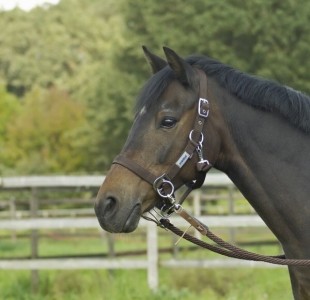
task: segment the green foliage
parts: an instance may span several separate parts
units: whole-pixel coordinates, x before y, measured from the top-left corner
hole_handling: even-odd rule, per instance
[[[129,74],[123,73],[109,65],[108,62],[99,67],[96,73],[97,75],[82,89],[78,95],[79,98],[86,99],[88,108],[87,115],[87,125],[85,128],[83,145],[89,157],[85,157],[87,163],[86,170],[91,171],[105,170],[110,164],[112,160],[119,151],[124,142],[130,127],[134,94],[137,92],[135,88],[137,85],[135,77]],[[103,70],[109,70],[108,72]]]
[[[4,142],[6,138],[6,130],[7,124],[8,124],[14,121],[14,118],[16,114],[17,114],[20,107],[20,104],[17,98],[13,95],[7,92],[4,86],[0,84],[0,158],[4,148]]]
[[[271,78],[306,92],[310,92],[308,83],[310,63],[308,59],[310,44],[310,29],[308,25],[310,16],[310,1],[272,0],[254,0],[250,1],[234,0],[217,1],[205,0],[186,1],[170,0],[159,3],[149,0],[124,0],[124,12],[128,25],[127,34],[132,37],[126,46],[126,51],[123,55],[123,64],[127,65],[130,72],[135,70],[137,63],[141,62],[141,53],[137,45],[145,44],[157,51],[161,46],[165,45],[177,50],[181,55],[187,55],[192,53],[207,54],[223,62],[228,63],[245,71]]]
[[[142,54],[141,45],[146,45],[160,55],[162,45],[168,46],[185,56],[194,53],[209,55],[244,71],[266,77],[309,93],[310,62],[308,58],[310,46],[310,2],[305,0],[298,1],[286,0],[254,0],[250,1],[232,0],[211,1],[201,0],[188,1],[182,0],[153,1],[149,0],[61,0],[59,5],[46,9],[38,8],[26,13],[17,9],[7,12],[0,11],[0,80],[3,84],[0,90],[0,174],[29,173],[105,172],[125,141],[132,118],[133,103],[141,85],[149,75],[149,69]],[[41,111],[45,96],[51,97],[52,90],[60,92],[60,98],[69,97],[72,104],[72,112],[58,116]],[[41,100],[29,100],[29,96]],[[7,91],[18,97],[10,96]],[[47,130],[47,126],[55,127]]]
[[[4,86],[5,85],[0,85],[0,139],[2,139],[4,134],[5,134],[5,128],[7,124],[7,123],[11,122],[12,118],[19,108],[20,104],[17,99],[14,95],[7,92]]]
[[[29,90],[36,85],[44,88],[54,85],[68,90],[71,86],[71,80],[80,74],[91,65],[107,59],[112,40],[111,36],[114,32],[103,29],[111,27],[119,30],[117,18],[112,15],[107,20],[104,15],[97,12],[94,8],[98,5],[99,1],[93,1],[89,6],[86,1],[62,0],[58,6],[54,6],[47,10],[37,9],[27,13],[17,10],[1,13],[0,24],[2,30],[0,36],[0,74],[6,81],[10,89],[14,92],[23,92]],[[105,1],[104,8],[114,1]],[[106,12],[114,13],[111,9]]]
[[[5,85],[0,85],[0,175],[5,169],[5,165],[2,158],[4,157],[5,147],[5,142],[7,138],[7,133],[6,129],[8,125],[9,124],[13,123],[18,112],[20,108],[20,104],[17,98],[13,95],[7,92],[4,86]]]
[[[286,269],[231,269],[228,273],[225,269],[214,270],[180,269],[174,270],[160,269],[160,289],[155,293],[147,288],[146,277],[146,272],[142,270],[117,270],[110,272],[104,270],[92,271],[83,271],[79,270],[69,271],[40,271],[40,287],[37,294],[31,293],[31,284],[29,272],[13,271],[0,271],[0,283],[1,295],[4,299],[29,300],[43,299],[48,300],[65,299],[80,300],[78,299],[125,300],[137,299],[142,300],[146,299],[153,300],[189,300],[194,299],[201,300],[208,299],[212,300],[243,299],[259,300],[264,299],[291,299],[291,293]]]
[[[78,149],[75,144],[78,137],[78,130],[84,123],[84,109],[82,105],[75,102],[65,93],[54,88],[49,90],[43,90],[36,88],[27,94],[22,103],[21,108],[15,116],[14,122],[7,124],[5,141],[2,153],[2,158],[3,164],[16,170],[20,173],[35,173],[56,172],[61,169],[64,173],[75,171],[82,164]]]

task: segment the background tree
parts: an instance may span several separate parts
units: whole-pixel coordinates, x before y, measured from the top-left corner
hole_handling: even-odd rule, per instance
[[[67,91],[73,101],[84,106],[86,110],[83,124],[79,123],[76,129],[76,145],[80,151],[79,155],[84,164],[76,164],[72,162],[77,171],[87,171],[92,172],[106,169],[115,153],[119,149],[125,138],[131,114],[129,96],[133,84],[132,76],[125,74],[124,76],[113,66],[114,48],[119,47],[125,42],[125,38],[122,34],[122,18],[116,11],[116,6],[113,1],[84,1],[66,0],[46,11],[39,8],[27,13],[18,10],[2,13],[3,17],[0,21],[3,25],[4,30],[0,36],[0,44],[4,46],[0,50],[0,75],[6,83],[8,90],[20,97],[37,86],[46,89],[53,87]],[[41,153],[39,149],[37,154],[34,147],[31,151],[34,163],[30,163],[31,159],[24,159],[20,156],[6,160],[6,165],[10,161],[17,162],[10,168],[32,172],[62,172],[62,163],[46,164],[41,164],[40,169],[34,170],[36,159],[40,161]],[[9,146],[18,149],[18,145],[12,145],[19,140],[11,138]],[[37,96],[30,92],[26,97],[26,102],[35,105],[28,98]],[[35,131],[38,127],[30,126],[29,130]],[[118,82],[123,82],[114,89],[113,85]],[[27,161],[31,166],[27,168]],[[118,117],[114,114],[119,111]],[[9,128],[10,135],[13,129]],[[27,110],[23,105],[22,110]]]
[[[4,155],[6,143],[7,135],[7,125],[13,123],[17,116],[20,108],[20,103],[18,99],[13,95],[7,92],[5,86],[0,84],[0,175],[7,170],[6,163],[4,159]]]
[[[60,171],[64,173],[76,172],[83,163],[81,154],[76,144],[78,130],[85,120],[83,106],[73,101],[66,93],[56,89],[44,90],[36,88],[26,95],[19,111],[14,117],[14,122],[7,124],[6,130],[6,134],[1,157],[7,167],[11,167],[20,174],[35,173],[40,174],[48,172],[56,173]]]
[[[131,37],[123,52],[121,64],[128,67],[128,72],[132,72],[142,63],[140,50],[137,45],[145,44],[157,51],[161,51],[160,46],[165,45],[175,49],[182,55],[187,55],[196,53],[209,55],[225,63],[230,64],[244,71],[267,77],[309,93],[309,71],[310,63],[308,59],[310,46],[310,29],[308,25],[310,21],[310,1],[272,0],[260,0],[244,1],[240,0],[210,1],[200,0],[188,1],[168,0],[160,3],[149,0],[124,0],[123,11],[127,26],[127,36]]]
[[[61,0],[59,5],[46,9],[38,8],[28,12],[17,10],[0,13],[0,80],[5,88],[0,89],[0,164],[2,173],[23,173],[104,172],[125,141],[132,118],[132,107],[141,86],[150,73],[141,50],[141,45],[146,45],[161,56],[163,45],[171,47],[184,56],[195,53],[208,55],[249,73],[260,75],[309,93],[310,63],[308,59],[310,47],[310,2],[305,0],[296,1],[286,0],[224,0],[220,1],[202,0],[170,0],[158,2],[150,0]],[[52,115],[52,106],[55,111]]]
[[[7,12],[1,12],[0,25],[2,29],[0,35],[0,75],[7,84],[9,90],[21,96],[26,91],[35,86],[46,88],[54,86],[70,91],[77,86],[72,85],[75,78],[88,71],[90,66],[97,65],[111,58],[111,46],[115,42],[115,47],[122,42],[120,24],[120,15],[115,13],[114,5],[112,0],[99,1],[71,0],[62,0],[59,5],[46,9],[38,8],[28,12],[24,12],[17,9]]]

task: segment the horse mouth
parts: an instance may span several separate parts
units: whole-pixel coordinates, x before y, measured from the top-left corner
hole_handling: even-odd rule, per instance
[[[134,231],[137,227],[140,219],[141,213],[141,204],[139,203],[137,203],[132,209],[122,229],[122,232],[127,233]]]

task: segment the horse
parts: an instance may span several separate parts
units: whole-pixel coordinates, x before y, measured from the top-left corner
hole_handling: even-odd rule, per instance
[[[126,142],[121,152],[112,165],[98,193],[95,203],[95,212],[102,228],[110,232],[132,232],[137,228],[141,215],[155,207],[163,207],[178,188],[184,185],[198,187],[211,167],[226,173],[271,230],[279,241],[287,258],[304,259],[310,258],[310,117],[310,98],[305,94],[273,81],[247,74],[207,56],[193,55],[184,59],[171,49],[164,47],[165,60],[151,52],[143,46],[144,53],[153,73],[140,92],[136,104],[134,121]],[[294,298],[300,300],[310,299],[310,267],[288,266]]]

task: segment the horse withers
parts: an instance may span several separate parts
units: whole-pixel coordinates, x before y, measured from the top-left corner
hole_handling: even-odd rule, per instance
[[[111,232],[131,232],[135,230],[142,214],[156,206],[162,207],[167,205],[167,198],[183,185],[190,186],[201,180],[211,166],[227,174],[282,244],[286,257],[298,259],[310,259],[310,112],[310,98],[302,93],[270,81],[250,76],[205,56],[193,56],[183,59],[169,48],[164,48],[166,61],[148,51],[144,46],[144,51],[153,71],[153,76],[147,81],[137,101],[135,119],[127,140],[120,155],[115,161],[98,193],[95,205],[96,214],[102,228]],[[310,268],[290,266],[289,270],[295,299],[310,300]]]

